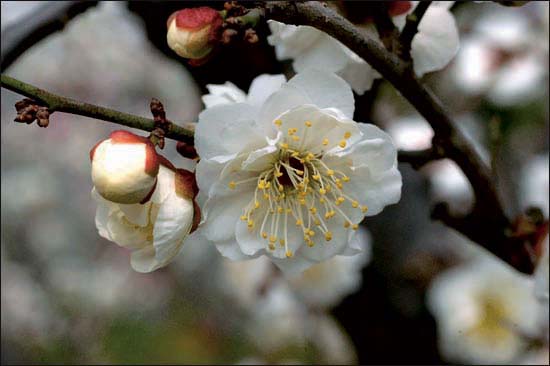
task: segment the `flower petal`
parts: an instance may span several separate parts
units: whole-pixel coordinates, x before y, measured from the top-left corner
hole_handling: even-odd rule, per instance
[[[282,271],[285,276],[294,276],[301,273],[306,270],[310,267],[316,263],[311,261],[304,257],[300,255],[295,255],[291,258],[283,258],[285,259],[277,258],[271,258],[272,262]]]
[[[267,98],[280,89],[282,85],[286,82],[285,76],[281,74],[277,75],[262,74],[255,78],[252,82],[249,89],[247,100],[249,104],[259,109],[267,99]]]
[[[265,136],[260,129],[254,120],[255,112],[254,108],[248,104],[244,103],[238,103],[227,105],[218,105],[207,109],[200,113],[195,132],[195,147],[200,157],[208,159],[221,155],[230,155],[252,147],[258,147],[265,142]]]
[[[204,223],[202,227],[205,237],[210,240],[215,242],[228,240],[232,239],[235,240],[235,230],[236,224],[243,212],[243,210],[253,197],[253,192],[246,191],[227,196],[219,197],[215,199],[209,199],[206,203],[203,210],[208,219]]]
[[[246,94],[231,82],[227,82],[224,84],[219,85],[213,84],[209,84],[206,86],[209,92],[210,93],[202,96],[202,100],[206,107],[206,108],[210,108],[216,105],[226,104],[241,103],[246,101]]]
[[[258,252],[258,255],[250,256],[245,255],[241,250],[236,240],[234,239],[230,239],[232,240],[220,241],[215,242],[216,247],[221,254],[225,257],[233,261],[249,260],[250,259],[255,258],[262,252]]]
[[[310,100],[310,104],[313,104],[320,108],[333,108],[342,111],[346,117],[352,119],[354,111],[354,98],[353,93],[349,85],[340,77],[334,74],[329,73],[317,70],[310,69],[298,74],[288,81],[288,85],[295,87],[299,90]]]
[[[446,66],[457,53],[459,46],[459,39],[458,32],[455,20],[451,12],[444,7],[438,6],[429,7],[419,25],[418,32],[413,39],[411,46],[411,54],[413,61],[413,66],[415,73],[419,77],[428,72],[439,70]]]

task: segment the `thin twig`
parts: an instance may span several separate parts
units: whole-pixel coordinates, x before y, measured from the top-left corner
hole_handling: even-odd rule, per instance
[[[418,27],[424,15],[431,4],[431,1],[420,1],[412,13],[408,14],[406,18],[406,23],[400,36],[401,50],[400,48],[401,54],[400,55],[403,59],[408,60],[412,59],[410,53],[412,41],[414,37],[418,31]]]
[[[47,2],[33,10],[31,14],[21,18],[17,23],[8,26],[2,30],[1,39],[1,55],[0,68],[2,72],[16,59],[27,50],[40,41],[51,34],[64,28],[68,22],[78,15],[97,4],[97,1],[54,1]]]
[[[64,97],[54,94],[3,74],[1,76],[1,86],[5,88],[44,104],[51,112],[64,112],[98,119],[146,131],[152,131],[156,128],[154,120],[87,103]],[[193,131],[170,122],[166,124],[166,137],[176,140],[193,144]]]
[[[468,178],[475,192],[476,204],[471,214],[463,219],[441,214],[445,211],[440,208],[437,217],[450,226],[487,249],[521,272],[532,273],[534,267],[524,242],[509,236],[511,223],[504,212],[488,167],[477,152],[472,144],[456,126],[439,100],[416,79],[408,64],[389,52],[370,36],[362,34],[353,24],[330,8],[318,2],[289,2],[278,1],[265,3],[265,17],[289,24],[312,26],[325,32],[341,42],[366,61],[393,85],[430,124],[434,130],[434,145],[444,156],[454,160]]]

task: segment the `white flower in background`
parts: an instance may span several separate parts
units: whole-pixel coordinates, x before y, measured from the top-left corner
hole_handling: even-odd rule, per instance
[[[550,194],[549,187],[550,184],[549,179],[549,154],[532,157],[529,161],[528,160],[522,170],[522,175],[520,189],[520,199],[523,209],[533,206],[540,208],[547,218],[550,212],[549,207]]]
[[[353,256],[337,256],[326,261],[315,265],[309,268],[301,274],[288,278],[289,283],[295,294],[306,304],[312,307],[321,308],[329,308],[335,306],[346,296],[356,291],[360,288],[362,281],[362,268],[370,261],[371,251],[370,234],[367,229],[361,227],[353,240],[356,247],[361,248],[361,252]]]
[[[327,72],[334,72],[347,81],[358,94],[362,94],[371,88],[373,81],[381,76],[360,57],[336,39],[321,31],[309,26],[296,26],[269,20],[268,23],[272,34],[268,38],[268,42],[275,47],[276,56],[280,60],[293,59],[293,69],[299,73],[309,69],[317,69]],[[415,73],[419,77],[426,73],[441,69],[447,65],[457,52],[459,44],[458,33],[454,18],[448,9],[454,2],[434,2],[426,12],[418,28],[418,32],[413,39],[411,46],[411,54]],[[370,24],[359,28],[366,35],[378,40],[378,36],[375,29]],[[403,27],[406,14],[393,18],[399,28]],[[409,11],[413,11],[414,5]]]
[[[434,135],[433,129],[431,127],[422,117],[416,116],[402,116],[402,117],[391,119],[386,127],[385,127],[392,138],[397,148],[410,151],[429,149],[432,145],[432,139]]]
[[[534,28],[531,21],[525,13],[516,9],[496,8],[492,7],[490,12],[481,16],[479,21],[475,24],[470,34],[461,42],[461,49],[456,58],[453,69],[453,75],[457,87],[466,93],[476,95],[485,94],[491,102],[501,105],[509,105],[525,102],[539,95],[544,89],[544,78],[547,73],[548,54],[547,37],[536,36],[541,31]],[[540,13],[548,13],[548,2],[542,2]]]
[[[435,279],[427,293],[427,304],[437,321],[440,352],[450,362],[481,364],[496,364],[512,362],[525,351],[526,342],[525,335],[534,336],[539,330],[539,305],[533,294],[533,282],[529,277],[515,271],[487,253],[470,262],[448,270]]]
[[[429,191],[431,202],[447,202],[451,210],[456,213],[465,213],[469,211],[474,201],[474,193],[471,184],[463,172],[454,161],[447,159],[432,162],[424,167],[423,171],[427,173],[430,182]]]
[[[196,192],[193,186],[193,174],[182,169],[175,169],[167,160],[155,154],[156,160],[161,162],[157,168],[156,183],[152,192],[147,194],[146,202],[128,204],[118,203],[105,199],[98,191],[97,187],[93,187],[92,194],[98,205],[95,220],[100,236],[132,251],[131,258],[131,264],[133,269],[139,272],[150,272],[168,264],[180,250],[184,240],[198,221],[200,214],[197,206],[193,200]],[[103,157],[104,167],[108,167],[112,152],[115,166],[123,166],[117,162],[125,161],[128,166],[121,171],[137,172],[146,166],[145,160],[134,158],[135,151],[131,149],[120,150],[115,149],[106,151]],[[120,180],[110,180],[110,187],[119,184],[124,187],[129,187],[128,191],[113,189],[121,198],[132,193],[134,186],[125,184],[125,180],[128,175],[120,174],[125,178]],[[102,142],[90,154],[93,161],[98,157]],[[107,174],[99,174],[102,183]],[[93,182],[97,183],[97,175],[92,174]],[[130,156],[124,159],[124,153]]]
[[[548,307],[549,299],[549,238],[548,233],[542,246],[542,255],[537,265],[535,272],[535,293],[538,299],[544,304]]]
[[[371,250],[370,233],[364,227],[360,227],[357,234],[352,240],[351,246],[360,250],[359,254],[352,256],[337,256],[326,261],[312,266],[302,273],[292,276],[282,276],[267,257],[261,257],[241,262],[224,261],[224,268],[225,288],[245,307],[253,308],[259,300],[272,285],[280,282],[284,283],[290,288],[293,295],[307,305],[313,308],[329,308],[336,305],[346,296],[354,292],[360,287],[362,280],[362,270],[371,258]]]
[[[214,242],[221,253],[232,260],[251,258],[264,254],[283,270],[290,272],[299,272],[314,264],[338,255],[352,255],[358,251],[349,245],[363,217],[378,214],[386,205],[398,202],[401,191],[401,176],[397,168],[396,151],[388,135],[373,125],[356,123],[352,119],[354,107],[353,95],[348,85],[335,75],[312,70],[298,75],[282,86],[282,76],[260,76],[244,102],[213,105],[200,114],[195,133],[195,146],[201,158],[196,171],[200,190],[199,201],[203,201],[204,218],[201,232],[207,239]]]

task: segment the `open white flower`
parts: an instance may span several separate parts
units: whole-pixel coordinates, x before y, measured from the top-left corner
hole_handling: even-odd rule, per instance
[[[428,306],[437,320],[440,350],[445,358],[452,362],[480,364],[497,364],[511,362],[523,353],[526,342],[525,336],[535,336],[539,330],[539,306],[533,294],[533,282],[529,277],[513,270],[505,264],[487,254],[482,255],[471,262],[449,270],[440,275],[432,284],[427,295]]]
[[[151,272],[168,264],[180,250],[184,240],[196,224],[199,216],[198,207],[193,200],[195,193],[192,187],[192,173],[180,169],[176,169],[166,161],[161,160],[157,178],[157,184],[150,198],[146,203],[126,204],[120,204],[105,199],[93,187],[92,194],[98,205],[95,220],[98,231],[101,236],[121,246],[131,250],[131,267],[138,272]]]
[[[276,57],[280,60],[293,59],[293,69],[298,73],[312,68],[336,73],[349,83],[355,92],[362,94],[371,88],[373,81],[381,76],[364,60],[336,39],[321,31],[309,26],[297,26],[270,20],[268,22],[272,34],[268,38],[268,42],[275,47]],[[449,63],[458,50],[459,42],[458,33],[454,18],[448,9],[454,2],[434,2],[426,12],[418,28],[418,32],[413,39],[411,46],[411,54],[413,61],[413,67],[417,76],[441,69]],[[367,36],[379,40],[376,30],[370,25],[358,27]],[[406,14],[394,18],[395,25],[402,29]],[[414,5],[409,11],[413,11]]]
[[[296,272],[340,254],[353,254],[358,251],[348,245],[363,217],[378,214],[385,206],[399,201],[401,189],[401,176],[397,168],[396,150],[388,135],[373,125],[355,123],[352,118],[354,107],[353,95],[348,85],[336,75],[313,71],[309,71],[296,76],[284,85],[280,85],[281,77],[261,76],[262,85],[251,89],[246,102],[215,105],[200,113],[195,135],[195,145],[201,159],[197,167],[197,179],[204,204],[203,236],[215,243],[222,254],[234,260],[250,258],[264,254],[270,257],[281,269]]]

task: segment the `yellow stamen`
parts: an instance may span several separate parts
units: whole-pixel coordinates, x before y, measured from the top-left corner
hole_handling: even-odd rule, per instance
[[[339,142],[339,146],[342,148],[345,148],[347,144],[348,143],[344,140],[342,140]]]
[[[345,139],[349,139],[351,136],[352,135],[351,132],[347,131],[346,133],[345,131],[344,137]]]
[[[332,233],[329,231],[328,230],[325,234],[325,239],[326,241],[330,241],[332,238]]]
[[[324,138],[322,142],[322,146],[323,145],[325,146],[329,144],[329,140],[326,138]]]
[[[310,127],[312,126],[312,122],[310,121],[305,121],[305,126]]]
[[[280,127],[282,125],[282,121],[279,119],[278,119],[274,121],[274,124]]]
[[[230,189],[234,189],[236,187],[236,183],[234,181],[230,181],[228,184],[228,186]]]

